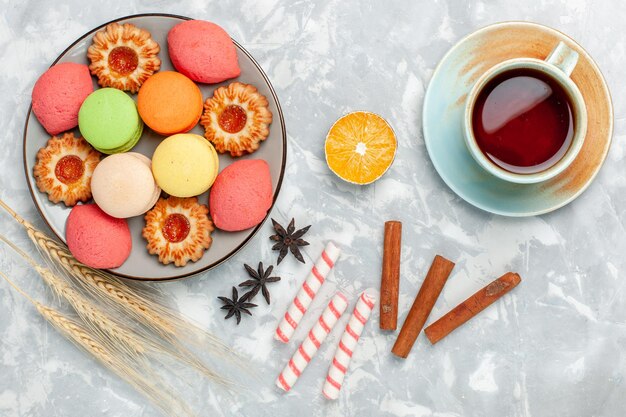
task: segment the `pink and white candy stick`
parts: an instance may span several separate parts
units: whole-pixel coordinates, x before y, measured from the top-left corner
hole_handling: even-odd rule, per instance
[[[297,380],[328,335],[346,309],[348,304],[346,297],[341,292],[337,292],[334,296],[315,324],[311,329],[305,339],[296,351],[276,380],[276,385],[285,391],[289,391]]]
[[[352,355],[357,345],[359,338],[376,302],[376,297],[373,295],[371,290],[366,290],[360,295],[355,307],[340,341],[333,360],[329,369],[328,374],[322,392],[325,397],[332,400],[337,399],[346,373],[350,363]]]
[[[331,242],[328,242],[320,257],[303,283],[301,288],[276,329],[275,338],[281,342],[288,343],[300,321],[337,260],[340,254],[341,250]]]

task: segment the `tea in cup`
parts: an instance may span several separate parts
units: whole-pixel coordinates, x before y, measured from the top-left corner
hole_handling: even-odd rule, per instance
[[[493,67],[480,77],[469,94],[466,103],[463,131],[467,147],[474,158],[485,170],[504,180],[516,183],[535,183],[548,180],[563,172],[574,160],[582,147],[587,129],[587,112],[582,95],[570,76],[578,60],[578,53],[560,42],[545,61],[532,58],[518,58],[505,61]]]

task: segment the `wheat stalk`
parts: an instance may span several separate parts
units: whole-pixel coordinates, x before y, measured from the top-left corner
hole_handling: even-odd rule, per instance
[[[172,394],[171,388],[163,389],[156,383],[153,374],[148,377],[139,373],[122,360],[89,334],[87,330],[76,321],[66,317],[54,310],[40,304],[35,304],[38,311],[44,318],[68,338],[93,356],[112,371],[143,394],[167,415],[174,416],[186,415],[195,416],[194,412],[183,402]]]
[[[64,279],[53,273],[52,271],[37,264],[35,260],[10,241],[4,235],[0,234],[0,240],[9,246],[32,266],[38,273],[43,280],[56,295],[67,300],[77,313],[87,324],[91,325],[92,330],[102,332],[103,336],[107,336],[120,343],[121,347],[128,353],[132,355],[143,355],[146,350],[143,341],[130,331],[123,325],[106,314],[75,289]]]
[[[99,333],[103,338],[118,342],[120,348],[137,360],[145,360],[144,354],[148,353],[155,354],[166,354],[181,362],[188,364],[211,380],[226,386],[233,386],[232,382],[220,377],[183,346],[177,346],[175,350],[161,342],[138,332],[134,332],[130,328],[103,311],[74,288],[63,278],[55,274],[50,270],[37,264],[34,259],[27,254],[4,236],[0,233],[0,240],[8,245],[34,268],[45,282],[56,295],[67,300],[77,313],[90,328],[94,332]]]
[[[86,266],[78,262],[68,250],[53,241],[45,240],[40,247],[44,254],[61,266],[61,272],[65,271],[94,296],[104,301],[110,308],[123,310],[125,314],[131,317],[163,338],[176,347],[181,353],[188,352],[179,341],[186,341],[198,346],[208,343],[212,352],[230,360],[235,363],[241,365],[241,359],[224,344],[221,340],[198,327],[193,323],[182,318],[179,314],[163,304],[153,294],[129,286],[107,273]]]
[[[67,338],[97,359],[104,365],[152,401],[164,414],[172,416],[195,416],[188,406],[176,396],[171,388],[161,382],[153,373],[149,377],[138,372],[134,367],[137,363],[124,359],[123,353],[116,350],[114,346],[109,346],[97,337],[91,334],[89,329],[84,327],[80,322],[68,317],[57,311],[44,305],[33,299],[8,278],[4,273],[0,272],[1,276],[17,291],[33,304],[41,315]]]
[[[124,350],[131,355],[139,357],[146,353],[146,343],[120,323],[112,318],[97,307],[81,294],[70,286],[67,282],[48,269],[40,266],[35,266],[35,269],[45,282],[57,295],[66,299],[78,314],[93,330],[102,332],[104,337],[108,337],[115,341],[117,341]]]
[[[238,365],[243,366],[241,359],[217,338],[181,316],[163,304],[153,293],[130,287],[108,273],[85,266],[76,260],[67,249],[52,238],[42,232],[22,217],[0,199],[0,206],[4,209],[20,224],[25,228],[29,237],[44,257],[53,267],[75,279],[90,293],[107,303],[107,306],[122,311],[181,349],[180,339],[197,345],[207,341],[212,351],[216,353]]]

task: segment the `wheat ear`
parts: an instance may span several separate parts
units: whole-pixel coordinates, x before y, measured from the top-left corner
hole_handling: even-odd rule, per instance
[[[66,299],[87,325],[95,332],[100,333],[103,338],[108,338],[119,343],[121,348],[138,361],[144,359],[143,355],[147,353],[158,354],[166,354],[179,361],[188,364],[212,381],[227,386],[233,386],[232,382],[220,377],[217,373],[210,369],[198,358],[185,348],[179,346],[176,350],[166,345],[158,340],[154,340],[146,335],[135,331],[104,312],[71,286],[65,279],[55,274],[50,270],[37,264],[35,260],[0,233],[0,240],[9,246],[33,267],[52,291],[60,297]]]
[[[68,274],[76,279],[91,294],[104,300],[113,308],[121,309],[127,314],[171,343],[181,347],[180,341],[186,341],[198,346],[208,342],[213,352],[219,354],[236,362],[241,360],[220,339],[200,328],[195,324],[185,319],[179,314],[163,304],[152,294],[135,287],[131,287],[109,274],[86,266],[78,262],[68,250],[54,242],[45,241],[41,248],[52,260],[57,262]]]
[[[214,352],[238,365],[243,367],[242,360],[227,346],[218,338],[197,326],[169,308],[156,299],[154,294],[130,287],[108,273],[90,268],[78,262],[66,248],[31,224],[0,199],[0,206],[25,228],[29,237],[47,261],[55,268],[77,280],[89,292],[108,302],[108,306],[123,311],[170,342],[180,347],[180,340],[188,341],[198,346],[207,341]]]
[[[143,342],[123,325],[106,314],[75,289],[64,279],[55,274],[50,270],[41,266],[31,257],[0,233],[0,240],[9,246],[33,267],[51,290],[58,296],[65,299],[74,309],[79,316],[89,325],[93,331],[103,333],[103,337],[108,337],[118,342],[123,349],[128,353],[132,355],[142,355],[147,351]]]
[[[5,280],[17,291],[33,304],[41,315],[67,338],[97,359],[104,365],[148,398],[166,415],[175,416],[185,415],[190,416],[195,416],[194,412],[183,402],[177,396],[172,394],[172,389],[166,386],[160,387],[162,385],[154,375],[147,377],[139,373],[133,368],[134,362],[121,359],[124,355],[112,346],[108,346],[91,333],[79,322],[53,309],[43,305],[29,296],[4,274],[0,271],[0,275]]]

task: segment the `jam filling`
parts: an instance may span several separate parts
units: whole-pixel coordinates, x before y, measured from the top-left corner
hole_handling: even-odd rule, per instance
[[[245,127],[247,120],[247,115],[245,110],[241,107],[237,105],[228,105],[221,113],[218,118],[218,122],[221,128],[225,131],[229,133],[236,133],[241,131]]]
[[[173,243],[177,243],[182,241],[186,238],[189,233],[190,229],[190,225],[187,217],[183,215],[178,213],[174,213],[167,216],[164,223],[162,230],[163,235],[169,242]]]
[[[55,168],[55,175],[59,181],[65,184],[71,184],[80,180],[84,173],[84,165],[82,159],[75,155],[66,155],[57,162]]]
[[[120,46],[114,48],[109,54],[108,59],[108,63],[111,69],[118,73],[118,74],[125,75],[132,73],[138,66],[138,55],[132,48],[125,46]]]

